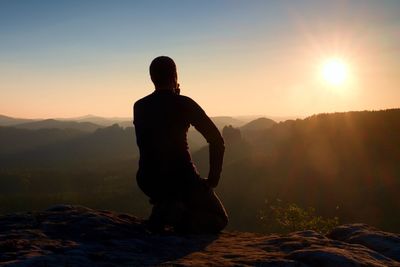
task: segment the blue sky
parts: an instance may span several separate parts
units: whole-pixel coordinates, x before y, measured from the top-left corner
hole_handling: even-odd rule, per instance
[[[399,33],[400,1],[194,1],[128,1],[46,0],[40,1],[0,0],[0,114],[31,117],[73,116],[91,113],[107,116],[129,116],[132,102],[151,91],[152,86],[148,78],[147,67],[153,57],[163,54],[172,56],[177,63],[184,92],[200,102],[211,115],[269,114],[274,115],[308,115],[321,112],[385,108],[398,106],[399,102],[392,99],[398,96],[393,88],[398,86],[397,69],[399,58]],[[312,67],[304,64],[325,53],[328,58],[331,54],[339,53],[350,58],[350,62],[359,73],[358,79],[365,82],[354,86],[356,94],[346,96],[323,92],[311,88]],[[360,89],[365,84],[382,84],[379,93],[370,88]],[[297,103],[296,99],[299,94],[308,96]],[[366,63],[379,67],[367,68],[362,66]],[[248,99],[248,103],[237,103],[242,98]],[[75,102],[73,110],[67,103]],[[314,107],[309,107],[313,100],[317,102]]]

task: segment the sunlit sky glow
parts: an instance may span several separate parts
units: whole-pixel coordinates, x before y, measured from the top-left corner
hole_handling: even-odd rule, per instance
[[[347,63],[340,59],[336,58],[331,58],[324,62],[322,69],[322,74],[327,83],[334,86],[342,86],[345,81],[346,81],[348,74],[348,67]]]
[[[400,106],[400,1],[356,1],[232,1],[132,1],[46,0],[40,1],[0,0],[0,114],[27,118],[71,117],[89,114],[130,117],[133,102],[154,90],[148,75],[148,64],[158,55],[169,55],[177,62],[182,93],[191,97],[204,107],[209,115],[243,115],[304,116],[324,112],[391,108]],[[340,90],[332,90],[332,85],[321,79],[321,65],[331,58],[341,58],[349,70],[340,85]]]

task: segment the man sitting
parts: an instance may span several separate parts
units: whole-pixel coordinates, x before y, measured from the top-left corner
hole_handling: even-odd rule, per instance
[[[137,173],[137,184],[148,197],[153,205],[153,209],[148,222],[150,229],[154,231],[163,230],[165,226],[172,226],[176,232],[191,233],[218,233],[227,225],[228,219],[225,209],[213,190],[218,184],[222,168],[224,149],[224,142],[219,130],[198,104],[190,98],[180,95],[176,66],[172,59],[165,56],[154,58],[150,66],[150,75],[155,87],[155,91],[134,103],[134,122],[138,147],[140,152],[139,169]],[[187,132],[191,124],[205,137],[209,145],[209,158],[210,166],[208,178],[204,179],[200,177],[192,161],[187,142]]]

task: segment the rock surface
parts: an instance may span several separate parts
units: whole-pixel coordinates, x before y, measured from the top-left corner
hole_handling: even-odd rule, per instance
[[[80,206],[59,205],[42,212],[32,213],[23,213],[0,216],[0,266],[165,266],[400,266],[400,235],[384,232],[362,224],[343,225],[336,228],[328,235],[324,236],[312,231],[295,232],[287,235],[267,235],[238,232],[225,232],[217,236],[179,236],[171,234],[150,234],[143,225],[143,221],[130,215],[108,211],[95,210]]]

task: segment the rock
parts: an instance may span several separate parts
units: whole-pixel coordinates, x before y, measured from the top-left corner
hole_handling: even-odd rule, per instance
[[[330,238],[346,242],[347,243],[359,244],[364,246],[370,249],[378,252],[386,256],[395,260],[400,261],[400,235],[384,232],[364,224],[354,224],[350,225],[346,225],[340,226],[336,228],[328,235]]]
[[[45,211],[21,213],[0,216],[0,266],[7,266],[161,266],[304,266],[399,266],[400,237],[396,234],[384,232],[362,224],[340,225],[325,237],[313,231],[304,231],[283,235],[272,234],[268,235],[240,232],[224,232],[219,235],[195,235],[179,236],[172,233],[152,234],[147,231],[142,220],[128,214],[86,208],[81,206],[57,205]]]

